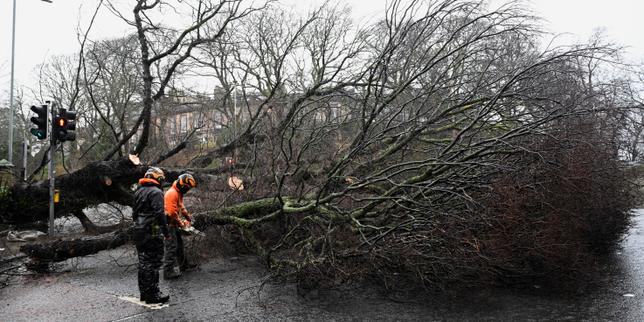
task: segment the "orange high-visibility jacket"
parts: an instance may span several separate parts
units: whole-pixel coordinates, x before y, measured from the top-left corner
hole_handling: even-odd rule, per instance
[[[177,187],[177,182],[175,181],[170,189],[165,193],[164,200],[164,208],[165,212],[168,217],[168,224],[171,225],[181,227],[189,227],[191,218],[188,212],[184,206],[183,199],[183,194],[180,193]]]

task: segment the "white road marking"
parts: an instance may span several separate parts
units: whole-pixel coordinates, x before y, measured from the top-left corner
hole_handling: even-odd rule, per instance
[[[164,308],[169,307],[169,303],[159,304],[150,304],[143,302],[140,301],[139,298],[132,297],[128,296],[118,296],[119,299],[133,303],[151,309],[156,310]]]

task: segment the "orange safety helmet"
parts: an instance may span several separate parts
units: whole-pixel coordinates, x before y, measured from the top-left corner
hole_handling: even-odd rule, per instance
[[[179,176],[177,180],[177,188],[181,191],[185,193],[186,192],[192,188],[194,188],[198,185],[196,181],[192,175],[187,173],[184,173]]]
[[[144,176],[144,178],[150,178],[156,180],[159,184],[163,184],[164,180],[165,182],[165,177],[164,173],[160,168],[156,167],[150,167],[146,172]]]

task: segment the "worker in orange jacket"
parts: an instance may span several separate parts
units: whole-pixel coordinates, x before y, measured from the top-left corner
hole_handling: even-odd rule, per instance
[[[197,186],[196,181],[192,175],[186,173],[180,175],[178,179],[174,181],[171,188],[165,193],[164,200],[164,208],[167,219],[170,234],[170,238],[165,240],[164,279],[174,279],[179,277],[184,270],[192,266],[186,261],[181,231],[191,227],[192,217],[186,209],[183,202],[183,196],[191,189]],[[175,266],[177,263],[179,267],[178,271]]]

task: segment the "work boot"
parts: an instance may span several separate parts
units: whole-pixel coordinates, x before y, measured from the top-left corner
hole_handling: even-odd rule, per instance
[[[165,303],[169,300],[170,296],[162,293],[161,292],[157,292],[157,293],[150,295],[142,295],[140,300],[149,304],[156,304]]]
[[[164,280],[168,280],[175,279],[179,278],[181,275],[181,273],[176,270],[174,268],[170,270],[164,270]]]

